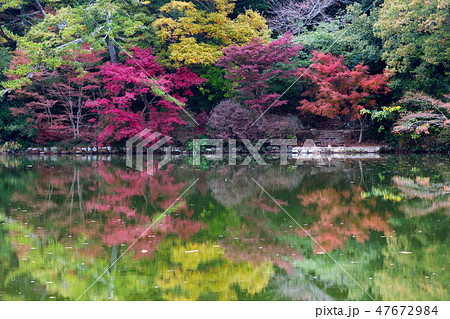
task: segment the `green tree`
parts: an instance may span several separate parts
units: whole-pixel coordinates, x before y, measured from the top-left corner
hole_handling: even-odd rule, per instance
[[[63,57],[71,54],[85,43],[89,43],[93,50],[107,49],[112,63],[117,62],[117,51],[123,49],[136,46],[148,46],[154,36],[152,25],[154,8],[140,3],[126,3],[122,1],[98,0],[88,6],[79,5],[73,7],[65,6],[57,10],[53,14],[48,13],[36,23],[30,26],[27,32],[23,35],[16,35],[11,31],[2,30],[6,32],[10,38],[17,42],[17,50],[24,52],[28,60],[19,67],[7,73],[15,77],[2,83],[7,92],[19,88],[25,84],[31,83],[34,73],[40,68],[54,69],[60,66],[64,61]],[[74,58],[72,64],[82,70],[83,65]]]
[[[310,51],[314,50],[332,54],[338,56],[343,55],[348,65],[353,67],[360,63],[370,66],[370,71],[377,72],[381,71],[383,66],[381,62],[382,47],[380,39],[376,38],[373,31],[373,25],[377,21],[378,9],[372,10],[369,14],[363,11],[361,5],[356,3],[348,7],[345,14],[332,21],[319,24],[314,30],[305,32],[295,37],[295,42],[299,43],[304,45],[304,49]]]
[[[397,80],[393,85],[398,87],[419,90],[437,96],[450,91],[450,66],[448,62],[450,58],[450,2],[446,0],[429,0],[425,2],[418,0],[386,0],[381,7],[378,21],[374,24],[375,34],[383,40],[383,57],[389,68],[398,73]]]

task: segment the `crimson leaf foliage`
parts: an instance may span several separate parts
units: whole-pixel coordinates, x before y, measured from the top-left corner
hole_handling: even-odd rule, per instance
[[[269,81],[275,78],[293,76],[292,72],[283,71],[282,65],[291,64],[291,59],[298,54],[302,47],[298,44],[294,44],[289,34],[281,38],[270,43],[266,43],[259,39],[253,39],[249,44],[242,46],[233,45],[233,46],[223,49],[224,56],[218,60],[217,65],[224,68],[227,73],[225,77],[233,81],[237,94],[237,98],[243,101],[244,105],[251,108],[262,112],[270,107],[275,107],[288,103],[284,100],[279,100],[280,94],[273,92],[269,92],[270,86]]]
[[[174,129],[174,125],[186,123],[180,118],[179,113],[187,99],[192,93],[189,88],[204,81],[184,67],[178,69],[169,74],[156,60],[151,49],[132,48],[130,54],[125,53],[127,57],[124,63],[106,64],[102,67],[101,72],[105,86],[105,92],[103,97],[90,102],[89,105],[95,113],[99,114],[98,126],[102,128],[98,138],[99,145],[122,141],[137,134],[142,130],[147,128],[167,135]]]
[[[301,100],[299,109],[308,111],[314,114],[331,118],[339,116],[349,116],[350,120],[354,121],[359,120],[361,127],[361,131],[359,142],[361,142],[365,116],[360,112],[367,108],[376,107],[376,94],[385,94],[389,92],[388,81],[388,74],[369,75],[367,66],[360,64],[351,69],[346,66],[343,56],[339,57],[315,51],[312,59],[313,63],[308,69],[302,68],[298,70],[298,75],[310,79],[316,85],[311,89],[307,91],[302,95],[310,98]]]

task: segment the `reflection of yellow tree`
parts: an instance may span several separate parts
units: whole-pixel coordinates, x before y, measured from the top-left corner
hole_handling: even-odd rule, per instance
[[[233,236],[228,236],[220,241],[220,246],[224,249],[226,258],[237,262],[244,261],[254,265],[259,265],[268,262],[281,268],[285,269],[288,273],[292,273],[293,269],[292,262],[303,259],[301,253],[288,242],[277,240],[285,234],[282,229],[274,229],[269,226],[270,220],[264,215],[260,215],[256,217],[248,216],[244,217],[242,226],[232,227],[227,228],[228,233],[238,236],[238,240]]]
[[[75,298],[82,294],[89,284],[93,282],[97,276],[101,274],[101,270],[107,269],[108,263],[107,258],[88,258],[81,256],[77,253],[79,249],[82,249],[85,243],[81,240],[72,243],[72,246],[66,246],[54,240],[41,247],[37,245],[33,230],[25,227],[23,224],[10,222],[7,225],[11,238],[12,243],[20,260],[17,268],[10,271],[4,282],[9,282],[23,275],[27,275],[32,279],[37,281],[36,285],[42,284],[45,285],[45,299],[56,296],[64,298]],[[107,297],[107,290],[104,294],[95,287],[92,292],[96,291],[96,296],[100,299]],[[10,296],[13,300],[15,296]]]
[[[438,242],[428,242],[424,236],[411,235],[422,242],[421,247],[416,247],[411,240],[411,236],[401,235],[397,237],[387,238],[388,246],[383,250],[384,260],[384,267],[379,270],[374,276],[375,284],[377,291],[383,300],[448,300],[450,294],[448,286],[450,279],[447,268],[450,263],[450,256],[444,251],[449,246],[444,246]]]
[[[236,300],[237,296],[234,287],[237,287],[251,295],[260,292],[267,284],[273,272],[272,264],[267,262],[258,266],[254,266],[246,262],[234,263],[224,258],[224,251],[219,247],[210,242],[199,244],[194,243],[183,245],[179,244],[172,248],[170,255],[170,262],[175,265],[171,268],[166,264],[162,265],[158,270],[158,274],[155,283],[162,289],[164,298],[170,300],[199,300],[203,299]]]
[[[409,199],[401,206],[403,211],[410,217],[416,216],[420,216],[441,211],[444,211],[448,214],[450,214],[450,185],[443,183],[434,183],[430,182],[430,177],[417,177],[413,179],[397,176],[392,179],[395,185],[402,193],[402,197]]]

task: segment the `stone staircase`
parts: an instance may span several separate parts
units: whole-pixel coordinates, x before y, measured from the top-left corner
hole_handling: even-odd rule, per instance
[[[313,138],[316,145],[316,146],[321,147],[326,147],[330,145],[333,146],[341,146],[339,147],[345,146],[346,142],[349,138],[352,132],[349,130],[319,130],[317,135]]]

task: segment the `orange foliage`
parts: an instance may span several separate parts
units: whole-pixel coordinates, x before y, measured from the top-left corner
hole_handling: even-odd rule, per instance
[[[388,221],[389,215],[381,216],[373,212],[368,205],[366,206],[361,195],[362,189],[353,185],[351,190],[338,191],[332,188],[321,190],[305,195],[298,196],[307,214],[319,215],[319,220],[305,230],[314,237],[315,253],[320,253],[326,251],[331,251],[337,249],[344,249],[346,243],[350,236],[355,237],[358,242],[362,243],[369,238],[370,231],[374,230],[387,233],[391,231]],[[296,230],[300,235],[305,236],[304,230]]]

